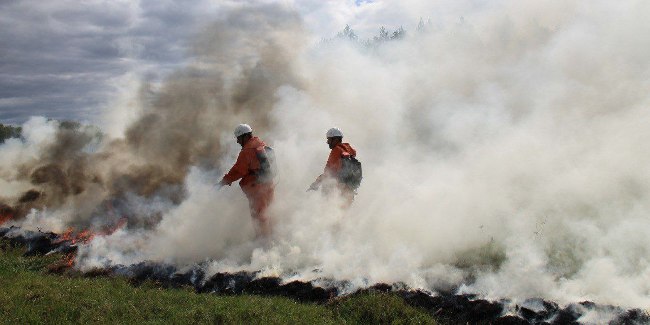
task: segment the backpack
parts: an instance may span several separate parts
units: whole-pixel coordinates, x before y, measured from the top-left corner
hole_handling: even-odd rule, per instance
[[[256,150],[256,155],[259,161],[260,165],[260,169],[255,172],[256,178],[256,183],[272,183],[277,173],[277,170],[275,162],[275,156],[273,148],[268,146],[264,146],[261,150],[259,149]]]
[[[356,190],[360,185],[362,178],[362,168],[361,163],[356,158],[352,156],[347,155],[342,157],[341,158],[342,166],[340,171],[338,174],[338,181],[346,185],[351,189]]]

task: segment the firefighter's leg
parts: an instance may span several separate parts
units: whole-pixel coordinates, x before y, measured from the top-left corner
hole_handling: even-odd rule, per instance
[[[268,237],[271,233],[271,221],[267,211],[273,199],[273,189],[271,186],[261,185],[257,185],[253,194],[249,198],[249,203],[252,216],[254,220],[254,224],[257,236]]]
[[[350,207],[354,201],[355,194],[354,191],[350,190],[344,190],[342,194],[343,200],[342,207],[343,209],[347,209],[350,208]]]
[[[341,209],[346,209],[350,208],[350,207],[354,201],[355,194],[356,194],[354,190],[351,189],[343,184],[339,184],[338,187],[341,200],[342,200],[341,205]]]

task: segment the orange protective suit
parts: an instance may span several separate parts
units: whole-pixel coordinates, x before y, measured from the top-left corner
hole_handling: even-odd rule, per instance
[[[325,178],[330,177],[337,179],[337,175],[341,171],[342,165],[342,157],[348,156],[355,157],[356,155],[356,150],[348,143],[340,143],[332,149],[330,153],[324,169],[324,172],[317,178],[316,183],[321,183]],[[343,208],[347,208],[354,202],[355,191],[346,185],[339,182],[337,182],[337,187],[338,191],[344,200]],[[325,187],[323,192],[328,193],[333,189]]]
[[[257,137],[252,137],[249,141],[245,143],[239,154],[236,162],[227,174],[226,173],[220,183],[230,185],[234,182],[240,179],[239,185],[245,194],[249,202],[250,211],[252,216],[258,223],[259,228],[257,232],[266,235],[270,234],[270,222],[267,210],[273,199],[274,189],[272,182],[264,183],[258,183],[256,175],[260,168],[260,162],[257,156],[257,151],[264,151],[265,143]]]

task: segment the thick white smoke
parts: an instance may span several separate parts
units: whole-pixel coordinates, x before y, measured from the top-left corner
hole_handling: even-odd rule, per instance
[[[642,1],[498,1],[488,6],[475,3],[446,7],[425,32],[407,31],[406,38],[369,47],[342,40],[324,44],[292,46],[304,38],[301,31],[273,38],[296,48],[290,61],[277,65],[299,77],[280,80],[267,111],[246,113],[266,123],[257,134],[275,148],[280,174],[272,209],[275,231],[270,242],[255,242],[247,204],[238,186],[215,190],[220,172],[193,167],[185,179],[186,196],[179,205],[161,207],[162,219],[153,229],[121,230],[110,236],[98,238],[80,252],[79,263],[84,268],[151,259],[182,264],[213,260],[211,271],[249,269],[310,279],[328,276],[358,285],[401,281],[413,286],[434,289],[464,284],[461,290],[491,297],[527,298],[540,297],[563,303],[585,300],[641,308],[650,302],[650,129],[646,125],[650,117],[650,39],[644,36],[650,32],[650,4]],[[322,169],[328,154],[324,133],[330,126],[340,127],[364,164],[364,181],[350,210],[340,210],[335,199],[304,191]],[[246,42],[256,40],[254,32],[238,33],[236,22],[230,26],[239,40],[204,37],[214,43],[216,53],[236,53],[254,61],[268,54]],[[239,149],[227,128],[216,130],[227,155],[213,158],[222,172],[232,165]],[[245,72],[228,70],[223,73],[234,79]],[[2,147],[3,152],[16,145],[11,141]],[[271,77],[287,75],[266,70]]]

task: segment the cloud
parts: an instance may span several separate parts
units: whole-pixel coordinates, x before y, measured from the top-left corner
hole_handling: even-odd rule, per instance
[[[128,73],[151,71],[163,75],[185,60],[187,52],[187,41],[190,37],[206,19],[205,15],[214,14],[214,6],[207,1],[178,2],[174,1],[92,1],[81,3],[73,1],[44,2],[40,1],[18,1],[0,4],[0,36],[2,46],[0,52],[0,96],[5,103],[0,111],[0,120],[6,123],[23,123],[30,115],[43,115],[49,117],[69,119],[93,119],[111,100],[116,90],[109,81]]]
[[[33,115],[42,115],[50,118],[97,121],[104,111],[114,105],[122,90],[116,83],[125,77],[137,75],[144,79],[161,79],[190,60],[187,43],[230,9],[247,5],[238,0],[217,1],[201,0],[184,1],[164,0],[114,1],[94,0],[81,3],[69,0],[50,2],[26,0],[0,3],[0,99],[4,99],[0,112],[0,122],[21,124]],[[331,37],[348,24],[364,39],[375,35],[381,25],[393,30],[401,25],[414,27],[420,19],[417,13],[430,11],[436,4],[426,5],[409,1],[345,1],[292,0],[281,2],[285,6],[300,13],[315,42],[324,37]],[[258,0],[250,3],[277,5],[280,1]]]

